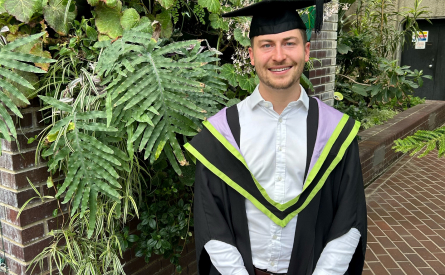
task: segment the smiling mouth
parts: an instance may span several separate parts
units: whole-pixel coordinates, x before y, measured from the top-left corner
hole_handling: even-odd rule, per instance
[[[268,69],[271,71],[274,72],[281,72],[289,70],[293,67],[291,66],[283,68],[272,69]]]

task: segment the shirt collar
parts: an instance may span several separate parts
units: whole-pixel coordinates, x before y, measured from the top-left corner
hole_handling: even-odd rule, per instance
[[[261,103],[266,103],[266,102],[261,95],[259,91],[259,86],[258,84],[254,91],[249,97],[249,105],[252,110],[257,104]],[[300,101],[306,109],[307,111],[309,108],[309,98],[304,88],[300,85],[301,90],[300,97],[297,101],[293,101],[288,104],[288,106],[297,106]]]

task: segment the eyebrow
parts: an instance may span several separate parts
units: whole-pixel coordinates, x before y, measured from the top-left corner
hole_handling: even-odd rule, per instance
[[[287,41],[293,39],[299,40],[298,39],[298,38],[294,36],[290,36],[292,37],[287,37],[282,40]],[[273,40],[267,39],[261,39],[263,40],[259,40],[259,43],[269,42],[273,42]]]

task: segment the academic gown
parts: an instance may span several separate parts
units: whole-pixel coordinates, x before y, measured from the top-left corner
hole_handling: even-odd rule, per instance
[[[196,174],[194,198],[194,226],[196,250],[199,274],[220,274],[212,264],[204,246],[209,240],[218,240],[234,246],[239,250],[249,275],[254,275],[248,225],[244,200],[248,199],[274,222],[283,227],[298,213],[298,218],[288,274],[297,275],[308,275],[312,274],[322,251],[328,242],[345,234],[352,228],[358,229],[361,237],[346,274],[353,275],[362,274],[366,249],[367,227],[367,219],[363,180],[356,137],[360,124],[317,99],[310,97],[307,121],[307,159],[303,192],[298,196],[283,205],[272,200],[250,172],[240,150],[240,127],[237,106],[227,107],[204,123],[204,129],[184,147],[196,158]]]

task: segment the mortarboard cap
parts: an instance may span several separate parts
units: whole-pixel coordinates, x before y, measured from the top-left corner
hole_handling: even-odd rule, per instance
[[[330,0],[265,0],[251,5],[222,15],[224,17],[253,16],[250,29],[249,38],[262,35],[279,33],[294,29],[301,29],[306,30],[306,26],[296,10],[316,5],[316,14],[315,31],[320,31],[323,23],[323,4],[332,1]]]

